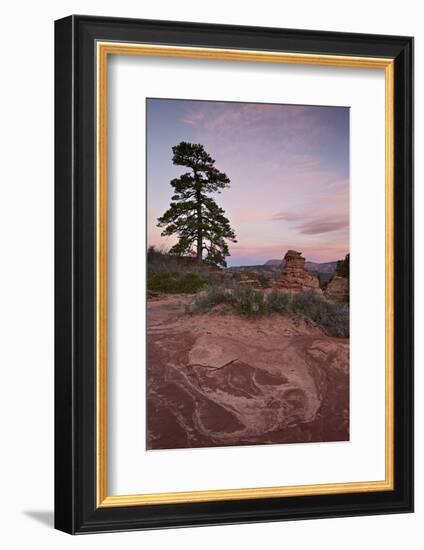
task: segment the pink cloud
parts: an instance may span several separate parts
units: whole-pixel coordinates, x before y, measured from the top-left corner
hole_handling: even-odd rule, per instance
[[[297,139],[306,129],[311,137],[312,132],[317,135],[325,131],[322,125],[316,122],[313,112],[308,106],[265,104],[251,104],[224,102],[204,102],[200,101],[188,103],[184,114],[181,118],[181,122],[197,128],[202,132],[202,137],[206,138],[205,132],[215,139],[219,136],[218,132],[242,137],[243,132],[249,131],[258,132],[262,128],[266,128],[270,132],[279,131],[278,127],[285,129],[293,145],[299,144]]]
[[[301,224],[297,227],[300,233],[307,235],[320,234],[327,233],[339,230],[348,227],[348,220],[315,220]]]

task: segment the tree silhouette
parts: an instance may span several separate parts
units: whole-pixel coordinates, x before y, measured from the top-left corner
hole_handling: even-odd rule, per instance
[[[175,192],[171,199],[170,207],[158,220],[158,226],[166,228],[162,231],[162,236],[178,235],[179,241],[170,249],[170,253],[178,255],[186,255],[195,254],[198,261],[205,260],[226,267],[225,257],[230,255],[226,240],[236,242],[236,237],[224,210],[220,208],[210,194],[215,192],[220,193],[222,189],[229,187],[230,181],[226,174],[217,170],[214,165],[215,161],[205,150],[203,145],[182,142],[172,148],[174,165],[187,166],[191,170],[170,182]]]

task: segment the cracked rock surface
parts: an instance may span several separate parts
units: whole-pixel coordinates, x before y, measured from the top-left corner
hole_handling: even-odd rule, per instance
[[[330,441],[349,440],[349,339],[328,337],[318,329],[277,314],[251,319],[230,313],[185,314],[185,306],[192,298],[185,296],[169,296],[148,301],[147,357],[147,449],[167,449],[260,444]]]

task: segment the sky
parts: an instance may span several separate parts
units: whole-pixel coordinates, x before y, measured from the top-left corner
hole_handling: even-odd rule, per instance
[[[173,190],[169,181],[187,171],[187,167],[172,165],[172,147],[183,141],[202,144],[215,161],[216,169],[226,173],[231,181],[230,187],[213,196],[226,213],[237,236],[237,243],[229,243],[231,256],[226,259],[229,266],[262,264],[270,259],[282,259],[288,249],[299,250],[308,261],[324,262],[342,259],[349,251],[349,107],[310,106],[162,99],[147,99],[147,218],[148,244],[167,250],[177,241],[175,237],[161,237],[161,229],[157,227],[157,220],[169,206]]]

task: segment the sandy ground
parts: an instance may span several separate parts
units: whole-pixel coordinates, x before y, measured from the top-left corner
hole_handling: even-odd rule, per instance
[[[277,314],[251,319],[231,313],[212,313],[189,315],[185,313],[186,304],[193,298],[187,296],[168,296],[148,301],[147,445],[148,449],[159,449],[254,444],[349,440],[349,339],[328,337],[318,329]]]

